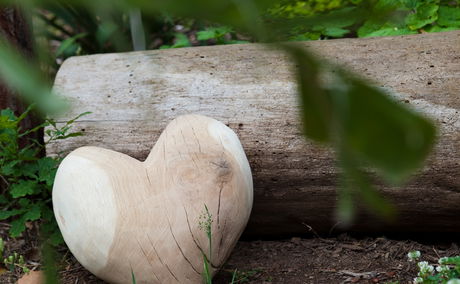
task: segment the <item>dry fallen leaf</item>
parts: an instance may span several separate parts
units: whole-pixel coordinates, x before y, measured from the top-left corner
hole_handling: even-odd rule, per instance
[[[17,284],[40,284],[44,283],[44,276],[42,271],[30,271],[29,273],[24,275],[18,280]]]

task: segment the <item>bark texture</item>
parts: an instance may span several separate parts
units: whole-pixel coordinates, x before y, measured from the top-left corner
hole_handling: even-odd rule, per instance
[[[0,5],[0,35],[10,42],[20,52],[25,56],[31,58],[33,57],[33,47],[28,24],[20,10],[15,7],[5,7]],[[27,107],[21,100],[0,78],[0,109],[10,108],[15,111],[18,116],[25,111]],[[21,122],[21,127],[24,129],[30,129],[39,124],[40,120],[37,116],[30,115]],[[29,138],[33,138],[39,141],[43,138],[43,132],[36,132],[29,135]],[[20,143],[24,145],[26,143],[25,138]]]
[[[291,64],[284,54],[258,45],[230,45],[77,57],[67,60],[60,69],[54,87],[71,102],[71,110],[58,119],[63,122],[86,110],[93,113],[75,123],[75,130],[86,132],[85,136],[48,145],[48,154],[66,153],[82,145],[101,146],[130,155],[141,160],[145,159],[167,123],[180,114],[196,113],[212,117],[230,126],[240,137],[253,171],[255,196],[253,210],[245,236],[275,236],[311,233],[312,229],[319,233],[336,232],[338,227],[335,218],[336,193],[338,172],[332,151],[305,140],[300,131],[296,87]],[[362,210],[353,231],[421,232],[425,231],[460,232],[460,51],[460,31],[441,33],[382,38],[349,39],[309,42],[303,44],[323,56],[363,75],[376,84],[398,93],[397,99],[423,112],[437,122],[440,132],[438,143],[427,165],[403,188],[380,187],[385,195],[392,200],[400,211],[396,222],[385,223]]]

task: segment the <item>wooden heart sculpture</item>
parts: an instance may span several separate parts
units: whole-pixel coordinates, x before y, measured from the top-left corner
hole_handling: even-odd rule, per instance
[[[138,283],[198,283],[202,282],[203,254],[211,261],[211,269],[213,273],[224,264],[246,225],[252,208],[253,194],[252,176],[248,161],[237,136],[232,130],[216,120],[198,115],[185,115],[175,119],[164,130],[145,162],[141,162],[124,154],[96,147],[82,147],[69,154],[62,162],[57,173],[53,190],[53,205],[57,221],[66,243],[74,255],[82,265],[98,277],[112,283],[131,283],[132,271]],[[211,215],[211,245],[200,223],[206,205]]]

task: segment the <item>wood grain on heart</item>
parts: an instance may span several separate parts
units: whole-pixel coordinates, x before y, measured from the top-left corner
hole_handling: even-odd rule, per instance
[[[203,253],[211,259],[213,272],[223,265],[246,225],[252,208],[253,190],[251,171],[245,154],[236,134],[223,124],[213,119],[197,115],[187,115],[176,118],[168,125],[145,161],[141,162],[124,154],[96,147],[82,147],[69,154],[62,162],[57,173],[53,190],[53,202],[55,215],[64,238],[71,251],[82,265],[100,278],[113,283],[130,283],[132,270],[138,283],[198,283],[202,281]],[[212,216],[212,256],[210,256],[207,235],[200,227],[200,218],[206,205]]]

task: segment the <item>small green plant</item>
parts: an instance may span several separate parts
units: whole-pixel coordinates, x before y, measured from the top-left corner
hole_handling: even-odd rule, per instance
[[[453,257],[443,257],[439,259],[437,265],[432,265],[425,261],[421,261],[417,262],[418,271],[417,277],[415,277],[413,281],[414,283],[435,284],[439,283],[446,284],[460,284],[460,256]],[[409,261],[418,261],[422,254],[418,251],[412,251],[408,253]]]
[[[0,110],[0,177],[1,181],[0,210],[0,220],[10,220],[11,227],[9,231],[11,237],[18,237],[26,228],[25,223],[31,221],[42,220],[42,230],[49,237],[51,242],[56,244],[61,242],[62,238],[57,227],[51,207],[51,192],[53,183],[60,157],[54,158],[42,156],[45,145],[53,141],[81,135],[81,132],[71,132],[71,124],[78,118],[88,113],[84,113],[58,127],[55,121],[50,119],[30,130],[21,129],[20,122],[32,111],[32,105],[22,114],[18,118],[11,109]],[[45,132],[47,137],[44,143],[34,139],[28,138],[24,146],[19,142],[30,134],[38,131],[47,126],[51,126]]]
[[[232,275],[232,277],[231,284],[244,283],[249,283],[253,277],[261,271],[260,269],[256,269],[245,271],[240,271],[237,269],[235,269]]]
[[[206,42],[211,41],[216,44],[229,44],[248,43],[248,41],[240,40],[236,40],[237,37],[233,29],[227,26],[219,26],[215,27],[209,27],[204,30],[196,32],[197,40]]]
[[[131,269],[131,272],[132,284],[136,284],[136,279],[133,271]]]
[[[206,205],[204,205],[204,209],[205,208],[203,212],[200,216],[199,226],[201,230],[203,230],[206,234],[208,240],[209,248],[209,259],[204,252],[203,255],[203,261],[204,265],[203,276],[204,283],[209,284],[213,283],[212,282],[212,273],[210,269],[210,267],[212,259],[212,225],[213,221],[212,219],[212,215],[209,211]]]
[[[21,255],[15,252],[11,255],[7,256],[4,255],[4,241],[1,237],[0,240],[0,257],[3,259],[3,263],[7,269],[12,273],[15,269],[17,267],[21,269],[23,273],[28,273],[30,270],[26,267],[24,257]]]
[[[180,48],[193,46],[192,45],[187,36],[188,35],[186,35],[182,33],[176,33],[174,37],[174,43],[170,45],[164,45],[160,46],[160,50],[161,49]]]

